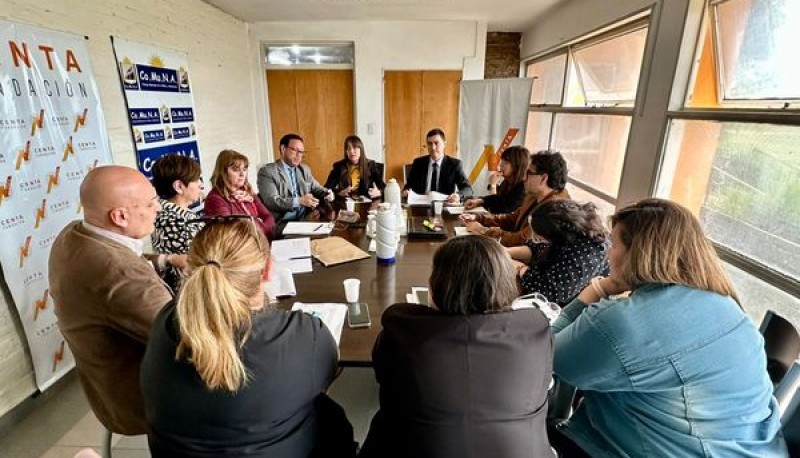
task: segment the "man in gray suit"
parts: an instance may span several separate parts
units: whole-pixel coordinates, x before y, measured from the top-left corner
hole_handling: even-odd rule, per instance
[[[301,219],[307,212],[317,207],[321,198],[330,202],[335,198],[332,191],[320,185],[314,178],[309,167],[305,164],[301,163],[305,152],[303,139],[299,135],[291,133],[283,136],[279,142],[281,157],[278,161],[266,165],[259,169],[257,182],[261,199],[273,215],[279,224],[288,221]]]

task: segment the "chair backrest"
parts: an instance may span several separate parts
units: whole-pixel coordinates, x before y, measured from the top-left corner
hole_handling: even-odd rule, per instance
[[[800,396],[796,395],[800,386],[800,361],[795,361],[785,375],[781,381],[776,387],[774,391],[774,395],[778,403],[782,419],[787,416],[791,415],[800,403]]]
[[[404,164],[403,167],[403,183],[406,184],[408,183],[408,178],[411,174],[412,164]]]
[[[576,394],[576,388],[563,381],[554,375],[549,393],[547,418],[549,422],[556,424],[569,419],[573,411],[573,405]]]
[[[794,362],[800,357],[800,334],[797,330],[791,323],[774,312],[767,311],[760,327],[760,331],[764,338],[765,342],[765,349],[767,360],[767,370],[774,385],[776,385],[780,382]]]
[[[781,408],[781,422],[783,434],[789,451],[789,456],[800,456],[800,407],[800,396],[797,395],[797,384],[793,382],[794,388],[785,390],[792,392],[782,394],[788,397],[783,404],[779,399],[779,404]],[[800,378],[797,373],[800,373],[800,365],[796,362],[787,374],[785,380],[789,381],[789,377]],[[784,384],[783,382],[777,391],[776,389],[776,397],[778,396],[780,389]]]

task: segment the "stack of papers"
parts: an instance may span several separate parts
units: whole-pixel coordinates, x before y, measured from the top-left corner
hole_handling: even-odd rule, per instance
[[[283,230],[283,235],[329,235],[333,227],[330,223],[308,222],[289,222]]]
[[[409,189],[407,197],[407,204],[410,206],[430,206],[432,201],[446,201],[449,196],[435,191],[433,191],[428,194],[418,194],[413,191]]]
[[[284,266],[276,265],[272,272],[272,276],[266,286],[265,291],[270,299],[271,302],[279,297],[294,296],[296,295],[296,288],[293,279],[292,271],[288,268]]]
[[[342,303],[307,303],[295,302],[292,307],[291,311],[302,311],[311,315],[319,318],[327,327],[336,341],[337,346],[339,345],[347,310],[347,305]]]
[[[271,247],[271,255],[277,266],[287,267],[292,273],[301,273],[312,272],[310,238],[302,238],[279,240],[273,241]]]
[[[456,237],[457,236],[462,236],[467,235],[470,233],[469,232],[465,226],[456,226],[453,228],[455,232]]]

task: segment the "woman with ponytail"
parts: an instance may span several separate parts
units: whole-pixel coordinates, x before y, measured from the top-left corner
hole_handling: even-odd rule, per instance
[[[205,226],[194,239],[188,254],[189,273],[174,304],[167,305],[154,322],[141,370],[142,388],[150,431],[148,436],[152,457],[310,457],[336,450],[336,456],[353,456],[352,430],[341,408],[325,395],[324,391],[333,379],[337,362],[337,349],[334,339],[319,319],[299,312],[288,312],[266,307],[264,288],[272,269],[266,237],[247,216],[216,218]]]

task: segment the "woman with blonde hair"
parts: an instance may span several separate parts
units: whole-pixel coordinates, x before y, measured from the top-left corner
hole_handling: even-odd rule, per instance
[[[288,312],[265,307],[264,287],[272,271],[267,240],[248,217],[224,217],[210,222],[195,237],[188,254],[189,274],[175,303],[168,304],[159,314],[153,326],[141,368],[142,393],[151,430],[148,437],[153,457],[265,457],[269,456],[306,457],[334,450],[341,456],[353,456],[352,431],[341,408],[323,394],[334,376],[337,363],[337,349],[333,337],[319,319],[300,312]]]
[[[205,215],[209,217],[232,215],[247,215],[252,217],[269,240],[272,240],[275,226],[275,221],[273,216],[260,200],[257,193],[249,182],[247,175],[250,160],[244,155],[233,150],[227,149],[219,152],[211,179],[212,189],[206,197],[204,211]]]
[[[767,371],[763,338],[738,303],[738,298],[709,240],[705,237],[699,222],[686,208],[667,200],[647,199],[619,210],[612,217],[611,247],[609,251],[610,276],[594,279],[564,310],[552,328],[556,331],[554,373],[567,383],[585,391],[583,401],[569,421],[551,430],[551,442],[568,456],[787,456],[786,448],[780,430],[779,412]],[[628,297],[613,297],[628,291]]]

